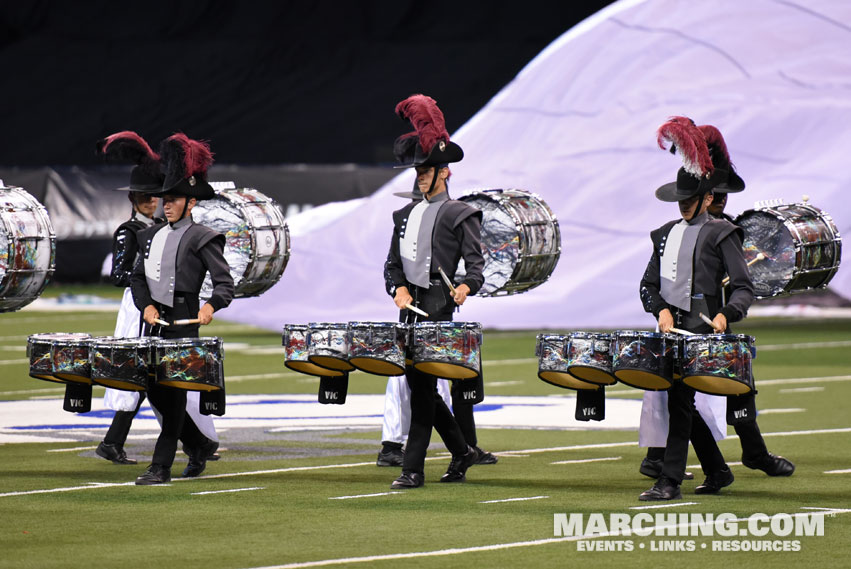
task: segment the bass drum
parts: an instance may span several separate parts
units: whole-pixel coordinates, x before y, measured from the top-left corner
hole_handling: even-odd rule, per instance
[[[546,203],[536,195],[520,189],[493,189],[472,192],[458,198],[483,211],[482,230],[482,246],[485,263],[484,272],[484,284],[476,296],[499,296],[521,293],[536,287],[548,280],[555,268],[560,256],[561,240],[558,221]],[[464,279],[465,272],[462,258],[455,276],[457,283]]]
[[[744,230],[744,240],[743,245],[746,261],[753,262],[749,269],[753,281],[756,299],[788,295],[816,288],[825,288],[838,269],[841,257],[841,238],[832,218],[825,212],[806,203],[796,203],[753,209],[744,212],[733,222]],[[755,261],[760,252],[764,255],[764,259]]]
[[[34,197],[19,187],[0,187],[0,313],[18,310],[38,298],[54,273],[55,265],[55,234],[46,210]]]
[[[255,189],[245,188],[216,189],[215,199],[199,201],[193,209],[192,214],[194,221],[225,235],[226,241],[224,256],[229,265],[235,287],[234,298],[259,296],[278,282],[286,267],[290,254],[290,237],[284,216],[276,202]],[[201,299],[209,299],[212,293],[211,278],[207,275],[200,294]]]

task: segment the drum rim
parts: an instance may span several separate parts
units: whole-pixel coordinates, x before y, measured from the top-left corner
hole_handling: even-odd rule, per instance
[[[375,375],[384,376],[392,376],[404,374],[405,370],[404,357],[402,358],[403,364],[401,365],[382,359],[371,356],[354,356],[349,359],[349,361],[357,370]],[[399,368],[399,373],[393,374],[387,374],[375,372],[362,367],[355,362],[356,358],[358,360],[366,360],[377,361],[389,366]]]

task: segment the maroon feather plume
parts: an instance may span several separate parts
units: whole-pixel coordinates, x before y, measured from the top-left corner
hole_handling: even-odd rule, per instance
[[[207,142],[192,140],[182,133],[177,133],[164,140],[161,151],[166,160],[169,171],[176,172],[181,169],[179,178],[187,178],[194,175],[206,180],[207,171],[213,163],[213,154]]]
[[[720,155],[720,157],[724,159],[724,163],[729,164],[730,159],[727,147],[724,138],[718,129],[711,125],[702,125],[697,127],[701,131],[705,138],[707,145],[714,148]],[[718,157],[716,157],[716,162]]]
[[[159,162],[160,156],[152,150],[146,141],[134,131],[122,131],[111,135],[97,142],[97,150],[112,159],[139,165],[148,162],[154,163]]]
[[[428,156],[435,144],[441,140],[449,142],[449,134],[446,129],[444,115],[433,98],[420,94],[415,94],[398,103],[395,109],[396,113],[403,119],[409,120],[416,131],[405,136],[417,135],[419,139],[419,144]]]
[[[697,177],[705,177],[712,174],[713,166],[708,147],[703,133],[688,117],[674,116],[660,126],[657,130],[657,142],[660,148],[667,149],[663,141],[668,141],[672,143],[680,154],[683,161],[683,166],[686,171]]]

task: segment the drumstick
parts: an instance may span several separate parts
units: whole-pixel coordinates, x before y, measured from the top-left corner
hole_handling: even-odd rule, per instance
[[[689,331],[676,328],[671,328],[670,331],[678,334],[685,335],[695,335],[695,333]]]
[[[406,303],[404,307],[416,313],[425,317],[429,317],[429,314],[418,308]]]
[[[763,252],[759,252],[757,256],[746,264],[748,268],[757,262],[765,259],[766,257]],[[730,283],[730,277],[728,276],[722,280],[721,285],[723,287]]]
[[[438,269],[441,276],[448,287],[450,291],[453,296],[457,293],[451,281],[446,274],[443,269],[439,265]]]
[[[713,328],[713,330],[717,332],[714,322],[701,312],[700,314],[699,312],[699,317],[705,322]]]
[[[196,318],[192,319],[183,319],[175,320],[172,324],[176,325],[200,324],[200,319]]]
[[[170,325],[168,322],[157,318],[158,319],[154,319],[154,322],[162,326],[168,326]]]

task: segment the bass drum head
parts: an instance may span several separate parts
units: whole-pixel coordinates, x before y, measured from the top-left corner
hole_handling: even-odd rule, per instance
[[[547,280],[554,270],[560,256],[561,240],[558,222],[547,204],[538,195],[519,189],[492,189],[471,192],[458,199],[481,210],[483,214],[482,225],[482,246],[485,265],[483,273],[485,282],[476,296],[497,296],[521,293],[536,287]],[[466,273],[462,258],[455,276],[456,281],[463,280]]]
[[[290,238],[287,224],[277,202],[254,189],[246,188],[217,189],[215,198],[198,202],[192,212],[194,221],[225,235],[226,242],[224,252],[235,285],[234,298],[259,296],[277,283],[285,270],[290,254]],[[205,278],[200,294],[202,300],[208,300],[212,293],[212,284],[209,274]]]
[[[22,189],[14,187],[0,187],[0,313],[19,310],[40,296],[53,274],[55,267],[55,234],[46,210],[34,197]]]

